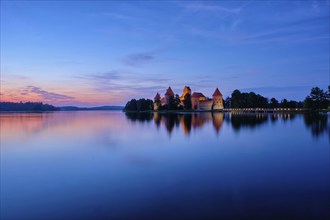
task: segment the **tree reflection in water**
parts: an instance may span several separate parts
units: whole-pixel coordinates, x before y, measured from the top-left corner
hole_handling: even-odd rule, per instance
[[[309,114],[304,114],[304,120],[306,127],[308,127],[310,129],[313,136],[318,137],[324,134],[328,134],[329,140],[330,138],[330,127],[328,121],[328,116],[327,114],[323,114],[311,113]]]
[[[230,121],[232,126],[235,131],[239,131],[241,128],[248,127],[253,128],[264,123],[268,121],[268,114],[264,113],[240,113],[231,113],[230,116]]]
[[[133,122],[150,122],[153,118],[153,113],[147,112],[136,112],[138,113],[132,112],[133,113],[129,112],[126,112],[125,114],[127,118],[128,119]]]
[[[217,112],[182,113],[165,113],[156,112],[152,113],[125,113],[126,116],[130,121],[143,123],[153,121],[158,129],[162,124],[170,135],[173,131],[174,127],[181,127],[185,135],[189,135],[192,129],[196,129],[201,128],[207,124],[212,122],[215,133],[219,133],[224,122],[231,125],[232,128],[237,132],[245,128],[253,128],[269,123],[275,123],[278,121],[282,121],[286,123],[295,119],[296,116],[302,117],[302,114],[284,113],[247,113],[233,112],[229,113]],[[328,114],[303,114],[305,124],[311,131],[312,135],[317,137],[327,132],[330,138],[328,119]]]
[[[134,113],[126,112],[125,115],[130,121],[143,123],[151,121],[152,117],[156,126],[158,129],[162,124],[166,129],[169,134],[171,134],[175,126],[180,127],[183,129],[185,135],[190,134],[191,130],[203,127],[206,124],[212,121],[213,126],[216,133],[219,133],[223,123],[224,119],[224,113],[219,112],[213,113],[207,112],[209,113],[181,113],[177,114],[173,113],[161,113],[157,112],[151,113]]]

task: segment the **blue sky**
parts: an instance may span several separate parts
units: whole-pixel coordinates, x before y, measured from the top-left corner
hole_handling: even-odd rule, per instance
[[[93,106],[98,105],[124,105],[128,99],[144,97],[153,98],[156,92],[163,93],[170,84],[175,92],[181,94],[184,85],[189,85],[193,90],[202,92],[210,97],[217,86],[226,98],[235,88],[245,92],[254,91],[270,98],[303,100],[314,85],[326,89],[329,83],[329,1],[125,1],[1,1],[1,100],[24,101],[41,101],[57,105]]]

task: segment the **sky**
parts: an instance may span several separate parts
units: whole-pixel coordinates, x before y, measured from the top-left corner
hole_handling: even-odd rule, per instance
[[[230,96],[233,90],[238,89],[243,92],[253,91],[269,98],[303,100],[309,93],[311,88],[317,86],[326,90],[330,80],[329,16],[330,6],[329,0],[315,1],[256,1],[66,1],[1,1],[1,101],[40,101],[58,106],[74,105],[82,106],[123,105],[132,98],[153,98],[158,91],[162,96],[169,85],[180,96],[185,85],[190,86],[192,90],[210,97],[217,86],[225,97]]]

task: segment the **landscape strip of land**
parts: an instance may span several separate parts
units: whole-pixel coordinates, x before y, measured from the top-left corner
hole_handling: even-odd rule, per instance
[[[124,106],[109,106],[89,107],[83,107],[69,106],[57,107],[49,104],[45,104],[41,102],[0,102],[0,112],[22,112],[20,111],[29,112],[36,112],[57,111],[87,111],[108,110],[123,110]]]
[[[182,95],[174,94],[170,86],[166,91],[163,98],[161,98],[159,93],[156,94],[154,100],[142,98],[137,100],[135,98],[128,101],[123,110],[127,112],[149,112],[153,111],[162,112],[195,112],[230,111],[268,112],[283,111],[294,111],[298,112],[309,111],[323,111],[327,112],[330,111],[330,86],[328,87],[328,91],[324,91],[318,87],[313,87],[310,92],[303,101],[298,101],[283,99],[280,102],[274,98],[269,99],[259,94],[252,92],[245,93],[238,90],[234,90],[231,95],[225,99],[222,98],[222,94],[216,89],[211,98],[205,97],[202,93],[196,92],[192,93],[189,87],[185,86]]]
[[[269,99],[259,94],[253,92],[243,93],[238,90],[234,90],[230,97],[223,99],[221,93],[216,91],[213,95],[213,99],[208,98],[203,95],[199,95],[194,97],[194,93],[191,95],[186,87],[185,88],[182,96],[180,97],[172,91],[167,90],[163,99],[161,99],[158,92],[154,100],[142,98],[137,100],[132,98],[125,106],[110,106],[88,107],[64,106],[58,107],[40,102],[0,102],[0,112],[35,112],[58,111],[86,111],[109,110],[122,110],[126,112],[165,112],[169,113],[182,112],[212,112],[216,111],[231,112],[239,111],[242,112],[279,112],[283,111],[298,112],[314,111],[325,112],[330,112],[330,85],[327,92],[317,87],[312,88],[310,94],[306,97],[304,101],[297,101],[284,99],[280,102],[274,98]],[[214,110],[212,107],[216,102],[219,107]],[[198,108],[194,108],[195,103],[198,103]]]

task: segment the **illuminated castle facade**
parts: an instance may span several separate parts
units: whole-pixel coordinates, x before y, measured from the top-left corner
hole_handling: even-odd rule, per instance
[[[199,92],[192,92],[189,86],[185,86],[183,90],[182,94],[180,97],[180,103],[182,106],[186,95],[189,94],[191,98],[192,108],[194,110],[221,110],[224,108],[223,105],[223,98],[221,93],[217,87],[212,96],[212,99],[206,97],[206,96]],[[158,110],[161,105],[163,106],[164,105],[168,104],[171,97],[173,98],[176,96],[170,86],[168,88],[165,93],[163,99],[158,92],[154,98],[154,110]]]

